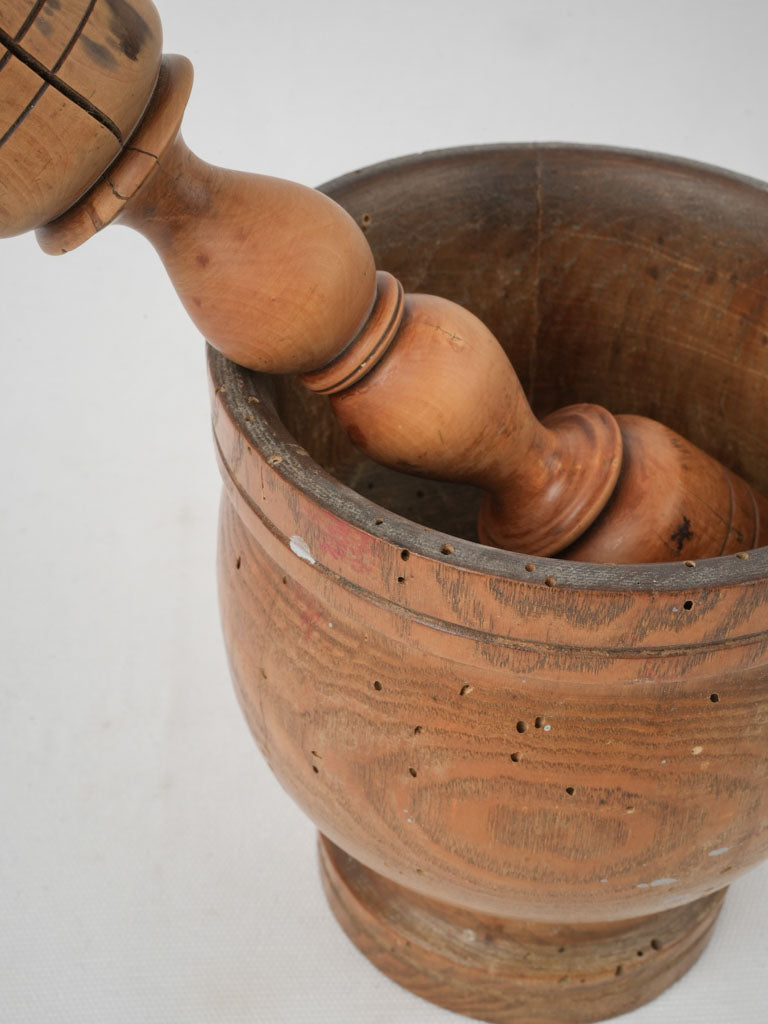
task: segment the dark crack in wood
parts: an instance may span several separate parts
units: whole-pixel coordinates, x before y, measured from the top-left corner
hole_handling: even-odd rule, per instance
[[[0,43],[14,56],[41,78],[44,84],[27,106],[19,115],[0,140],[0,147],[4,144],[24,121],[39,100],[46,88],[51,87],[76,105],[110,132],[122,146],[124,140],[119,128],[105,113],[97,108],[85,97],[60,78],[57,73],[71,52],[83,31],[95,6],[96,0],[90,0],[88,6],[67,45],[51,70],[47,68],[4,30],[0,27]]]
[[[42,9],[49,0],[36,0],[36,2],[29,12],[24,21],[14,36],[14,41],[20,41],[28,31]],[[12,53],[9,51],[0,58],[0,72],[10,60]]]

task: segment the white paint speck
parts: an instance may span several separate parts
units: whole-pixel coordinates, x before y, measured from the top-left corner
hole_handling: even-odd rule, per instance
[[[474,930],[469,928],[467,928],[462,931],[462,936],[465,941],[469,942],[473,942],[476,938],[476,934]]]
[[[649,883],[638,883],[636,887],[642,889],[647,888],[649,887]]]
[[[670,878],[662,878],[654,880],[650,883],[651,887],[656,887],[668,885],[673,884],[678,882],[680,879],[672,877]]]
[[[663,759],[661,762],[662,766],[663,765],[667,763],[667,759]]]
[[[692,748],[692,755],[697,756],[701,754],[703,750],[703,747],[697,745]]]
[[[708,852],[708,856],[713,857],[717,857],[722,855],[728,852],[732,848],[729,846],[719,848],[715,849]]]
[[[333,628],[333,623],[329,621],[328,623],[328,627],[331,628]]]
[[[314,565],[316,561],[310,551],[306,541],[298,535],[294,535],[290,539],[289,545],[292,552],[300,558]]]
[[[545,732],[547,732],[551,731],[552,727],[551,724],[545,724],[543,728]]]
[[[608,880],[607,878],[603,878],[601,879],[600,880],[601,884],[605,884],[609,881]]]

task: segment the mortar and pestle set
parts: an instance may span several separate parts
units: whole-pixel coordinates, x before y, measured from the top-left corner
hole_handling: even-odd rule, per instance
[[[184,57],[162,57],[158,14],[149,2],[0,0],[0,235],[34,229],[45,252],[64,254],[113,221],[139,229],[158,251],[185,306],[208,341],[215,442],[224,482],[219,539],[220,598],[226,643],[236,690],[253,735],[282,785],[319,827],[322,882],[340,924],[371,961],[402,985],[442,1006],[488,1021],[560,1024],[605,1019],[655,997],[692,965],[709,939],[728,884],[767,853],[768,500],[768,315],[763,311],[768,253],[768,198],[758,185],[710,168],[638,153],[559,146],[501,146],[433,153],[372,167],[316,191],[276,179],[219,170],[192,156],[178,133],[193,74]]]

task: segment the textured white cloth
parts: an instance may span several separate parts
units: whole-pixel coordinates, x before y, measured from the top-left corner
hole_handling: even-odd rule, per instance
[[[0,243],[3,397],[0,408],[4,484],[0,501],[0,825],[0,1023],[5,1024],[440,1024],[460,1019],[419,1000],[379,975],[343,936],[326,906],[317,877],[313,829],[275,782],[250,739],[231,690],[219,632],[213,567],[219,483],[212,450],[202,346],[144,240],[113,228],[62,260],[42,256],[31,237]],[[766,127],[768,4],[637,0],[428,0],[281,2],[163,0],[166,50],[190,55],[198,70],[184,136],[205,159],[314,184],[370,162],[418,150],[471,143],[552,139],[624,145],[690,156],[768,180],[768,131]],[[768,1019],[768,865],[734,884],[711,946],[695,969],[657,1001],[621,1019],[629,1024],[762,1024]]]

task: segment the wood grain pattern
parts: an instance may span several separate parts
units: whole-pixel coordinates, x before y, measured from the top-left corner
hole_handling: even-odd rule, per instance
[[[600,647],[600,601],[594,601],[594,647],[553,637],[588,606],[584,593],[523,582],[515,584],[518,627],[507,634],[468,629],[461,609],[490,589],[469,570],[445,572],[453,557],[424,558],[344,529],[344,522],[293,502],[297,523],[284,534],[278,488],[265,469],[264,490],[255,492],[262,516],[248,511],[243,496],[223,505],[220,559],[222,613],[231,666],[247,718],[283,785],[331,840],[385,876],[430,895],[488,912],[559,921],[613,920],[651,912],[712,892],[767,852],[760,824],[766,814],[766,719],[758,699],[765,680],[766,630],[726,645],[710,642],[643,645],[641,630],[629,625],[642,600],[626,609],[627,644]],[[674,626],[685,612],[671,593],[646,618],[646,627]],[[423,595],[433,575],[447,602],[442,615],[427,615]],[[539,619],[550,641],[526,636],[525,619]],[[700,615],[695,632],[706,635],[706,615]]]
[[[724,890],[688,905],[630,921],[593,926],[554,926],[478,914],[427,899],[378,876],[321,837],[319,849],[323,886],[335,916],[355,944],[384,972],[422,997],[457,1012],[498,1024],[585,1024],[634,1009],[639,1003],[652,1000],[695,962],[708,941],[725,895]]]
[[[221,511],[219,578],[225,638],[238,696],[255,737],[281,783],[328,839],[321,859],[332,906],[352,938],[379,967],[416,992],[464,1013],[505,1023],[590,1021],[637,1006],[684,972],[705,944],[726,884],[768,854],[768,706],[768,548],[705,560],[651,565],[600,565],[497,551],[456,535],[464,511],[452,512],[452,485],[443,487],[444,529],[438,532],[388,510],[385,488],[375,505],[323,471],[319,460],[348,480],[368,480],[362,455],[344,446],[325,406],[296,400],[298,383],[249,373],[210,353],[215,438],[225,485]],[[406,241],[427,231],[429,276],[421,281],[438,294],[454,279],[465,243],[462,203],[488,203],[495,219],[474,213],[479,245],[494,249],[514,218],[498,214],[521,193],[505,182],[530,166],[530,149],[501,148],[402,160],[330,186],[355,216],[370,214],[373,252],[408,287],[426,264]],[[596,359],[611,323],[605,321],[561,361],[579,378],[583,365],[594,365],[605,405],[629,386],[620,351],[613,374]],[[639,162],[664,191],[666,174],[700,180],[698,169],[637,156],[578,150],[576,162],[624,164],[628,205]],[[715,403],[746,370],[702,338],[700,378],[710,373],[709,386],[690,398]],[[748,390],[745,407],[718,421],[725,437],[745,446],[766,426],[767,405]],[[746,278],[751,226],[733,220],[728,244]],[[476,315],[491,320],[505,265],[474,297]],[[768,358],[747,364],[768,392]],[[493,940],[479,951],[464,931],[485,935],[491,918]],[[507,347],[520,344],[517,323],[499,335]],[[379,213],[396,194],[399,214],[390,221]],[[671,405],[660,412],[673,422],[688,413]],[[757,417],[752,429],[738,433],[741,414]],[[549,978],[546,1009],[534,981]],[[396,477],[397,500],[405,505],[406,478]],[[724,176],[704,186],[732,189],[734,180]],[[519,944],[538,946],[522,967]],[[540,337],[537,359],[547,361],[549,341]],[[425,194],[443,211],[436,227]],[[754,188],[755,207],[765,210],[765,193]],[[734,451],[744,466],[754,457],[747,449]],[[569,151],[553,150],[553,162],[568,161]],[[555,979],[560,955],[572,958]],[[684,209],[675,227],[687,231]],[[507,259],[525,261],[525,248]]]

